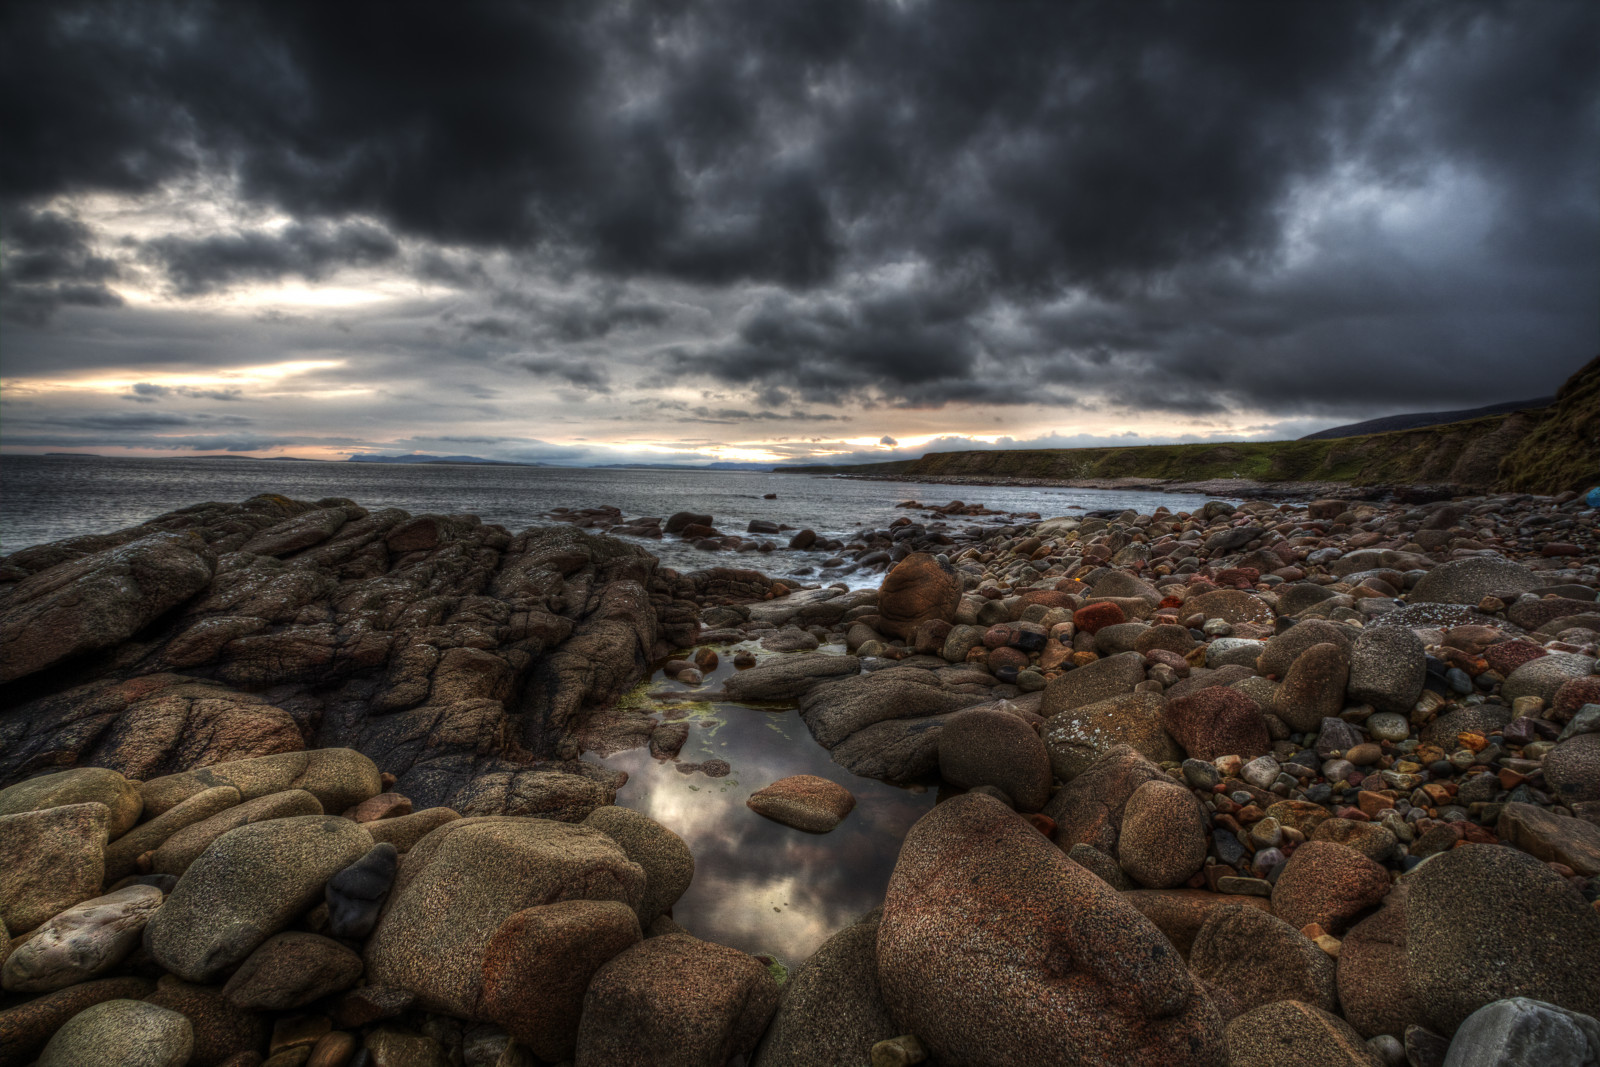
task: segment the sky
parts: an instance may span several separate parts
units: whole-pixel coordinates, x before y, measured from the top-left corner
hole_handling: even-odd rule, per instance
[[[1600,349],[1600,6],[1589,0],[942,2],[938,0],[665,0],[659,3],[98,2],[10,0],[0,13],[0,451],[179,456],[212,452],[333,459],[417,451],[558,464],[882,461],[953,449],[1288,438],[1365,418],[1546,396]]]

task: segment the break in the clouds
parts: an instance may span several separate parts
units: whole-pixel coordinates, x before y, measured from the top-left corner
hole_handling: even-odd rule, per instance
[[[1347,420],[1545,395],[1600,346],[1600,9],[1582,0],[995,4],[900,0],[402,5],[364,3],[20,2],[0,12],[1,443],[10,450],[252,451],[315,455],[420,449],[562,463],[892,458],[932,448],[1289,436]]]

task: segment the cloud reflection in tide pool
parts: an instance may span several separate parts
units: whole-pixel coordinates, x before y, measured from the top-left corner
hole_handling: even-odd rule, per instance
[[[673,909],[673,918],[692,934],[751,953],[770,952],[791,967],[805,960],[829,936],[880,904],[904,834],[935,802],[934,790],[915,792],[856,776],[832,762],[829,753],[813,740],[796,710],[770,711],[719,703],[707,714],[690,714],[691,732],[679,758],[684,765],[715,758],[729,762],[732,772],[723,778],[681,773],[674,763],[654,760],[644,748],[605,757],[606,765],[630,775],[616,802],[647,815],[683,838],[693,852],[697,868],[692,885]],[[856,796],[857,806],[835,830],[821,835],[796,830],[756,814],[744,804],[751,794],[779,778],[808,773],[841,783]]]

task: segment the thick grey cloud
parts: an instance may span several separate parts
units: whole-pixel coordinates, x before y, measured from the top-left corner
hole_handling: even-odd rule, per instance
[[[823,416],[818,404],[885,410],[1050,406],[1071,412],[1159,412],[1190,420],[1246,409],[1288,417],[1374,414],[1546,394],[1600,345],[1600,9],[1582,0],[1354,0],[1338,4],[1264,4],[1251,0],[985,4],[954,2],[684,0],[668,5],[470,2],[400,10],[378,3],[18,1],[0,12],[0,203],[7,374],[98,365],[258,363],[286,350],[331,354],[347,382],[405,377],[489,406],[509,376],[545,382],[563,402],[690,383],[717,395],[682,419],[744,427]],[[355,270],[452,290],[377,317],[260,322],[245,332],[136,314],[117,292],[130,271],[150,271],[179,303],[284,278],[315,283]],[[59,203],[94,194],[151,197],[182,183],[224,191],[241,216],[174,234],[143,234],[116,251]],[[95,322],[127,330],[114,346]]]

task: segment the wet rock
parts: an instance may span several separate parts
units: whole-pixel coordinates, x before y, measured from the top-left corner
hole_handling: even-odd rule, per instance
[[[156,822],[184,812],[185,820],[199,813],[200,808],[189,809],[203,798],[212,797],[205,807],[222,809],[216,814],[176,830],[155,848],[151,861],[151,870],[180,876],[222,834],[244,825],[275,819],[323,814],[322,807],[313,795],[304,790],[289,790],[238,803],[238,791],[230,786],[220,786],[193,797],[165,813]],[[225,803],[231,792],[234,803]]]
[[[335,874],[328,880],[325,895],[328,911],[328,931],[333,937],[363,939],[375,928],[380,912],[392,889],[398,865],[398,851],[392,843],[379,843],[354,863]]]
[[[1275,694],[1273,711],[1296,732],[1315,732],[1324,718],[1338,715],[1344,706],[1348,671],[1347,652],[1332,642],[1312,646],[1296,659]]]
[[[477,1019],[484,955],[490,939],[512,913],[557,899],[617,900],[637,910],[645,890],[646,874],[611,837],[594,828],[532,818],[484,817],[451,821],[430,834],[406,855],[386,910],[364,950],[370,983],[405,988],[416,994],[419,1008]]]
[[[110,648],[130,638],[148,624],[204,589],[212,580],[217,557],[200,538],[188,533],[157,533],[30,576],[14,585],[0,610],[0,683],[10,682],[90,652]]]
[[[640,866],[646,877],[646,886],[638,908],[641,926],[647,926],[659,916],[669,911],[691,884],[695,870],[694,858],[689,848],[678,835],[647,816],[623,807],[609,805],[596,809],[583,823],[600,830],[620,845],[628,859]]]
[[[1425,652],[1422,642],[1411,629],[1402,626],[1363,630],[1351,649],[1347,693],[1352,702],[1369,704],[1380,711],[1406,713],[1414,705],[1421,692],[1426,676]]]
[[[1275,883],[1272,898],[1274,913],[1297,929],[1315,922],[1336,936],[1343,933],[1357,916],[1378,904],[1389,891],[1391,884],[1388,872],[1380,865],[1353,849],[1327,841],[1308,841],[1297,849]]]
[[[1117,856],[1122,867],[1143,887],[1155,889],[1173,888],[1183,884],[1200,870],[1206,855],[1206,828],[1200,804],[1186,787],[1168,780],[1146,782],[1135,790],[1126,805],[1120,831]]]
[[[359,825],[344,819],[326,816],[305,816],[244,825],[221,836],[189,867],[166,902],[146,926],[144,945],[164,968],[190,981],[207,982],[242,961],[270,936],[283,929],[321,898],[327,880],[367,852],[372,838]]]
[[[104,880],[104,852],[111,812],[101,803],[87,802],[0,816],[0,923],[15,934],[28,931],[68,908],[99,894]]]
[[[247,957],[223,987],[223,995],[236,1006],[244,1009],[282,1011],[298,1008],[349,988],[360,977],[363,967],[360,955],[336,941],[313,933],[290,931],[271,937]]]
[[[1047,718],[1131,692],[1145,677],[1141,654],[1131,652],[1096,661],[1061,675],[1049,683],[1045,690],[1041,713]]]
[[[1331,1012],[1336,1010],[1335,961],[1304,934],[1263,910],[1237,905],[1215,907],[1206,922],[1197,933],[1188,959],[1193,974],[1226,989],[1242,1012],[1281,1000],[1298,1000]]]
[[[1166,702],[1162,710],[1162,722],[1166,730],[1188,754],[1195,759],[1209,761],[1224,755],[1237,755],[1248,761],[1273,750],[1259,704],[1243,693],[1227,687],[1212,687],[1176,700]]]
[[[152,886],[136,885],[80,903],[54,916],[4,959],[3,988],[9,992],[45,993],[95,978],[118,965],[138,944],[147,919],[163,903],[163,893]]]
[[[1417,582],[1410,592],[1409,601],[1414,604],[1434,603],[1476,605],[1486,596],[1514,596],[1537,589],[1542,582],[1534,571],[1505,559],[1484,557],[1449,561],[1433,568]]]
[[[730,700],[738,702],[795,700],[819,680],[860,673],[860,660],[853,656],[837,656],[818,653],[797,653],[774,657],[726,679],[724,688]]]
[[[1348,1023],[1336,1016],[1313,1005],[1291,1000],[1286,1000],[1260,1006],[1232,1020],[1225,1031],[1231,1067],[1384,1067],[1383,1063]]]
[[[671,534],[681,533],[686,527],[693,525],[709,527],[713,525],[714,519],[713,515],[684,511],[673,513],[662,526],[665,532]]]
[[[597,971],[585,995],[575,1057],[576,1067],[598,1067],[623,1063],[650,1066],[695,1063],[717,1064],[751,1053],[776,1008],[780,990],[764,965],[746,954],[685,935],[676,934],[650,938],[623,951]]]
[[[1100,880],[1072,862],[1008,808],[989,797],[969,794],[946,801],[920,820],[907,835],[886,896],[878,941],[879,976],[890,1014],[918,1036],[937,1058],[983,1067],[1021,1063],[1166,1061],[1220,1065],[1226,1063],[1220,1019],[1164,936]],[[1027,925],[996,921],[1020,908],[1032,917]],[[1095,1020],[1093,1026],[1060,1026],[1062,1017]],[[958,942],[968,951],[949,951]]]
[[[1425,1021],[1440,1033],[1451,1034],[1470,1014],[1489,1003],[1511,996],[1529,996],[1585,1015],[1600,1015],[1600,915],[1544,864],[1516,850],[1492,845],[1465,844],[1428,859],[1410,875],[1406,909],[1406,951],[1413,986],[1427,1014]]]
[[[1042,737],[1055,775],[1063,781],[1071,781],[1104,753],[1121,744],[1130,745],[1144,755],[1157,762],[1182,760],[1182,752],[1165,729],[1162,712],[1166,702],[1156,693],[1135,692],[1111,698],[1057,714],[1046,723]]]
[[[1443,1067],[1519,1067],[1526,1064],[1538,1064],[1542,1067],[1587,1067],[1600,1061],[1600,1020],[1530,998],[1516,997],[1487,1004],[1468,1017],[1452,1039]]]
[[[898,563],[886,574],[879,590],[877,603],[881,621],[878,629],[892,636],[910,638],[920,623],[934,619],[953,621],[961,602],[962,585],[960,577],[953,567],[928,553],[913,552]]]
[[[81,767],[29,779],[0,791],[0,816],[17,814],[82,803],[100,803],[108,809],[108,834],[111,841],[125,834],[138,820],[143,808],[143,802],[136,785],[114,770],[98,767]]]
[[[1049,798],[1051,783],[1051,760],[1045,744],[1030,724],[1015,715],[1003,711],[975,708],[956,714],[942,730],[938,743],[940,775],[944,780],[960,788],[968,789],[981,785],[992,785],[1003,791],[1020,811],[1039,811]]]
[[[484,1015],[545,1061],[558,1061],[571,1057],[575,1051],[585,992],[598,969],[643,938],[636,913],[620,901],[563,900],[514,912],[495,932],[484,952],[481,1008]]]
[[[189,1061],[193,1048],[193,1031],[187,1019],[176,1012],[137,1000],[109,1000],[87,1008],[70,1019],[52,1037],[39,1057],[38,1067],[183,1067]]]
[[[812,833],[825,833],[833,829],[855,807],[855,799],[848,789],[827,779],[812,775],[795,775],[780,779],[752,794],[745,803],[751,810],[786,825]]]

